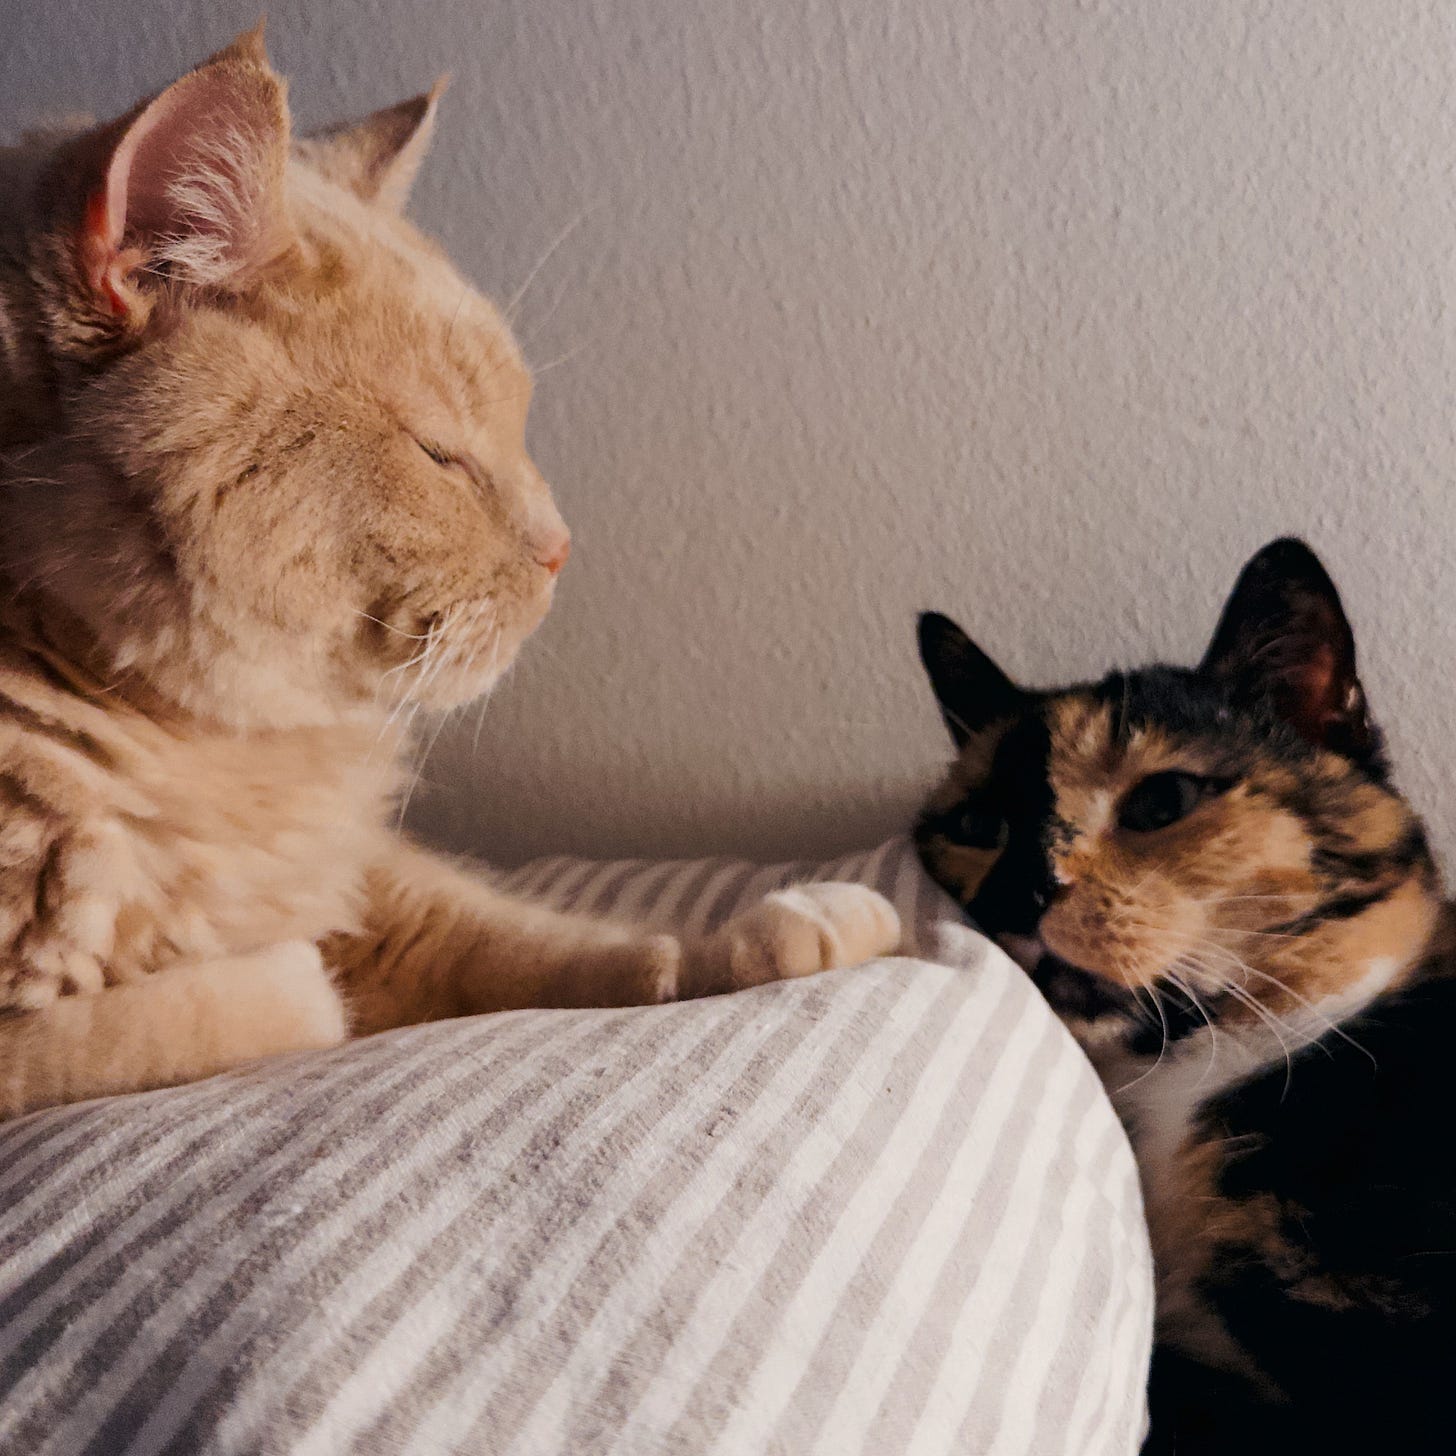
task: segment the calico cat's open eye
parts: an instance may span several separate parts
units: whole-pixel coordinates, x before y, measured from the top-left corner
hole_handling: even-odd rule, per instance
[[[1138,832],[1150,832],[1170,825],[1184,818],[1216,785],[1208,778],[1180,771],[1165,771],[1148,776],[1135,785],[1124,798],[1119,810],[1118,822],[1122,828]]]

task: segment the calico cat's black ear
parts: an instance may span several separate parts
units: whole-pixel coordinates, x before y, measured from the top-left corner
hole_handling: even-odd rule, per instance
[[[955,623],[941,614],[926,611],[919,616],[918,633],[920,656],[940,706],[942,716],[958,748],[996,721],[1013,716],[1024,706],[1025,695]]]
[[[1298,539],[1286,538],[1269,543],[1246,564],[1228,601],[1200,671],[1230,683],[1239,697],[1265,700],[1307,740],[1360,761],[1377,756],[1380,739],[1369,719],[1364,691],[1357,676],[1354,637],[1333,582],[1310,548]]]

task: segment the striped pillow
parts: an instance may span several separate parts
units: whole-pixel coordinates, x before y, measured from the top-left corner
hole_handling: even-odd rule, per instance
[[[328,1053],[278,1059],[192,1086],[40,1113],[0,1127],[0,1449],[15,1456],[158,1456],[162,1453],[468,1453],[472,1456],[808,1456],[950,1456],[950,1452],[1129,1456],[1138,1447],[1151,1315],[1149,1260],[1131,1154],[1091,1070],[1017,970],[975,935],[941,927],[940,946],[955,967],[905,959],[684,1005],[592,1012],[522,1012],[407,1029]],[[561,899],[708,924],[767,883],[747,867],[592,867],[553,861],[517,877]],[[863,878],[889,886],[925,936],[936,901],[899,845],[866,860]]]
[[[561,857],[533,861],[507,878],[506,888],[564,909],[628,920],[690,935],[712,930],[730,916],[778,888],[811,881],[849,881],[872,886],[892,901],[900,912],[906,930],[905,952],[915,954],[936,944],[941,924],[960,920],[956,904],[922,871],[910,840],[898,837],[875,849],[828,862],[805,861],[766,866],[731,860],[669,861],[590,861]]]

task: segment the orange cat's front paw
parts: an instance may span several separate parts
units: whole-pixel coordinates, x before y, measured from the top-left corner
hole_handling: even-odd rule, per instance
[[[898,913],[882,895],[862,885],[834,882],[807,884],[772,893],[687,950],[683,996],[708,995],[849,966],[898,950],[902,934]]]
[[[270,1052],[327,1049],[347,1040],[349,1025],[344,1003],[315,945],[300,941],[288,941],[263,949],[248,959],[248,969],[254,988],[265,988],[270,1009],[271,1034],[277,1044],[269,1047]]]

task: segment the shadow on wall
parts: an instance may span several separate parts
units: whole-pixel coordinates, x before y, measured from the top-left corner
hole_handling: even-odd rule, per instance
[[[563,763],[545,813],[533,785],[492,780],[480,763],[461,764],[461,755],[470,755],[469,734],[438,745],[425,764],[409,804],[408,823],[437,846],[509,868],[535,857],[576,853],[594,857],[655,859],[725,857],[771,862],[838,855],[873,846],[893,834],[907,831],[934,781],[934,774],[837,785],[807,783],[782,790],[775,796],[747,794],[733,783],[718,792],[696,766],[680,764],[655,769],[619,758],[604,762],[581,755]],[[486,787],[462,795],[461,785],[484,780]],[[563,820],[559,805],[572,804],[571,815]]]

